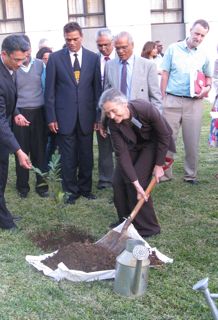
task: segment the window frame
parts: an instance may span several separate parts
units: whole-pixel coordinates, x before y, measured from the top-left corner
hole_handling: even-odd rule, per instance
[[[184,2],[185,1],[181,0],[181,8],[168,8],[167,5],[167,0],[162,0],[163,2],[163,8],[161,9],[151,9],[151,15],[152,17],[152,13],[157,13],[162,14],[163,17],[166,13],[170,13],[174,12],[179,13],[181,12],[181,21],[167,22],[159,22],[151,23],[151,25],[164,24],[173,24],[177,23],[180,24],[184,23]]]
[[[81,0],[83,1],[83,5],[84,11],[83,13],[74,14],[70,14],[69,11],[69,2],[70,0],[67,1],[68,13],[68,20],[70,21],[71,18],[84,18],[84,19],[88,17],[92,17],[103,16],[104,20],[104,21],[103,25],[95,26],[82,26],[83,29],[85,29],[102,28],[106,26],[105,8],[105,0],[102,0],[103,11],[101,12],[96,12],[88,13],[87,4],[87,0]]]
[[[20,5],[21,18],[7,18],[6,4],[6,0],[2,0],[2,10],[3,16],[2,20],[0,17],[0,23],[21,22],[21,30],[23,31],[15,32],[12,33],[21,33],[25,32],[24,17],[23,5],[23,1],[22,0],[18,0]],[[0,33],[1,35],[6,34],[11,34],[11,32],[8,32],[4,33]]]

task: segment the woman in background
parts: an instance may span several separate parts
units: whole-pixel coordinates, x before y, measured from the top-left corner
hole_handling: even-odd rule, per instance
[[[161,60],[159,59],[157,59],[158,51],[157,45],[156,43],[152,41],[149,41],[144,44],[141,54],[141,57],[143,57],[147,59],[153,60],[157,67],[157,71],[159,78],[159,83],[160,85],[161,76],[162,72],[160,64],[161,64]]]
[[[46,65],[48,61],[50,53],[52,53],[52,50],[50,48],[46,47],[41,47],[43,48],[40,48],[36,55],[36,58],[42,60],[43,60],[43,61],[45,64]]]
[[[149,59],[154,59],[157,55],[158,52],[157,45],[156,43],[152,41],[149,41],[144,44],[141,54],[141,58],[142,57]]]

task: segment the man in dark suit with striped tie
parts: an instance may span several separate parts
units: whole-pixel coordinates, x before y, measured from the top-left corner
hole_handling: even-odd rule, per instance
[[[50,55],[46,70],[45,105],[46,115],[49,128],[53,133],[57,134],[57,142],[61,155],[62,181],[64,191],[70,194],[67,203],[74,204],[76,200],[80,195],[90,200],[97,198],[91,193],[92,185],[93,153],[93,132],[96,119],[96,113],[98,100],[101,92],[101,81],[98,55],[82,47],[83,34],[81,28],[77,22],[70,22],[64,26],[64,36],[66,43],[66,47]]]

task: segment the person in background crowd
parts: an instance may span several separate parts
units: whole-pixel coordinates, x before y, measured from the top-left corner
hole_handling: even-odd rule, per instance
[[[49,171],[49,167],[48,165],[51,159],[51,158],[55,151],[57,147],[56,138],[56,134],[53,133],[49,130],[47,134],[46,152],[45,157],[45,162],[46,160],[45,166],[45,170],[48,171]],[[43,61],[46,66],[49,58],[49,56],[52,52],[53,51],[49,48],[47,47],[43,47],[37,52],[36,57],[38,59],[39,59]],[[45,87],[45,86],[46,85],[42,86]]]
[[[164,55],[163,51],[162,53],[163,49],[163,45],[160,40],[156,40],[155,42],[157,46],[157,56],[159,56],[163,57]]]
[[[42,60],[45,64],[46,65],[48,61],[49,57],[49,56],[52,52],[53,51],[49,48],[47,47],[44,47],[40,48],[36,55],[36,58]]]
[[[141,57],[143,57],[147,59],[151,59],[152,60],[156,58],[157,54],[157,44],[156,46],[155,42],[151,41],[147,41],[144,45],[141,53]]]
[[[119,223],[123,222],[123,218],[128,217],[135,206],[138,200],[145,197],[144,190],[148,185],[153,173],[158,183],[161,177],[164,173],[162,167],[165,162],[165,156],[169,148],[175,152],[175,148],[172,138],[172,131],[166,121],[157,109],[149,102],[141,99],[129,100],[119,91],[113,88],[104,91],[99,101],[99,105],[102,110],[102,123],[105,116],[109,119],[108,122],[117,162],[113,179],[114,202],[119,218]],[[155,213],[151,197],[150,195],[134,219],[133,223],[139,234],[143,237],[148,237],[160,233],[160,228]]]
[[[163,73],[162,71],[161,89],[164,100],[163,110],[163,114],[173,130],[174,141],[176,142],[180,127],[182,127],[182,133],[185,153],[184,172],[184,182],[194,185],[198,183],[197,179],[198,151],[203,110],[203,98],[207,95],[211,88],[211,66],[208,58],[204,51],[199,46],[203,41],[209,30],[209,25],[207,21],[200,19],[194,22],[190,30],[190,36],[183,41],[177,42],[169,46],[165,52],[162,65]],[[190,90],[190,76],[197,71],[202,71],[205,76],[205,86],[202,86],[200,93],[192,97]],[[172,179],[172,168],[166,171],[162,181],[166,181]],[[169,153],[170,158],[174,155]]]
[[[160,64],[162,60],[162,56],[159,57],[161,57],[161,61],[159,58],[157,52],[157,45],[156,43],[152,41],[149,41],[145,43],[142,50],[141,56],[147,59],[149,59],[153,61],[156,65],[157,67],[157,71],[158,75],[159,85],[160,85],[162,71],[160,65]]]
[[[46,69],[45,102],[47,122],[50,130],[57,135],[57,142],[61,156],[62,181],[64,191],[70,194],[67,200],[67,204],[74,204],[77,198],[82,196],[90,200],[96,199],[95,195],[91,193],[92,185],[93,153],[93,133],[97,115],[97,108],[98,102],[101,92],[101,76],[98,55],[86,49],[82,45],[83,36],[82,30],[78,23],[74,22],[70,22],[64,26],[64,36],[66,43],[66,47],[50,55]]]
[[[21,65],[26,58],[27,51],[29,50],[29,44],[24,40],[23,36],[17,35],[10,35],[4,39],[2,43],[0,63],[0,228],[5,229],[12,230],[16,228],[15,222],[21,218],[13,216],[7,208],[5,201],[4,194],[6,186],[8,173],[9,153],[15,153],[19,161],[19,165],[26,169],[31,169],[31,163],[27,155],[23,152],[10,127],[12,121],[15,121],[16,125],[29,127],[30,123],[24,116],[22,116],[16,108],[16,97],[15,72]]]
[[[47,38],[43,38],[39,40],[38,48],[39,50],[44,47],[50,48],[52,51],[52,48],[50,44],[48,39]]]
[[[214,63],[213,78],[213,85],[215,96],[214,102],[213,103],[211,116],[212,116],[210,127],[210,132],[208,142],[210,147],[218,147],[218,119],[217,115],[218,111],[218,58],[217,58]],[[215,178],[218,179],[218,174],[215,174]],[[218,45],[217,47],[217,54],[218,52]]]
[[[16,107],[24,117],[28,119],[31,123],[31,125],[27,127],[22,127],[15,125],[13,129],[16,138],[24,151],[29,154],[33,165],[43,171],[44,171],[45,156],[46,128],[44,113],[44,101],[43,86],[45,74],[45,68],[42,61],[31,57],[31,47],[27,54],[26,59],[17,71],[16,85],[17,89],[17,98]],[[29,171],[25,170],[19,166],[19,160],[16,156],[16,186],[18,193],[21,198],[26,198],[30,190],[29,181]],[[40,197],[48,197],[48,186],[42,185],[44,181],[40,175],[36,174],[36,185],[35,190]],[[30,44],[29,39],[25,34],[24,39]]]
[[[98,144],[98,149],[99,153],[98,158],[98,168],[99,178],[97,188],[101,190],[112,186],[112,177],[114,168],[113,155],[113,150],[109,132],[107,130],[107,135],[104,137],[102,137],[99,131],[99,123],[97,123],[96,131]],[[113,36],[110,30],[106,28],[102,28],[97,31],[96,36],[96,42],[99,52],[101,73],[101,77],[102,91],[104,84],[105,64],[110,60],[115,58],[115,51],[113,41]]]

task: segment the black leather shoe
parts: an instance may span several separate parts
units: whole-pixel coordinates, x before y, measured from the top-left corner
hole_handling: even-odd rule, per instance
[[[101,185],[97,186],[98,191],[99,190],[103,190],[106,189],[106,186],[102,185]]]
[[[75,204],[76,201],[75,196],[74,198],[71,194],[66,200],[65,203],[68,204],[72,205]]]
[[[9,227],[2,227],[2,229],[8,231],[13,232],[18,230],[17,226],[15,224]]]
[[[23,218],[20,216],[12,216],[13,220],[13,221],[17,222],[21,220]]]
[[[199,181],[197,180],[185,180],[184,178],[184,182],[188,183],[192,185],[198,185],[199,183]]]
[[[40,197],[45,198],[49,197],[49,192],[47,191],[36,191],[36,192]]]
[[[82,196],[88,199],[89,200],[94,200],[98,198],[93,194],[90,192],[84,192],[80,194],[82,195],[80,196]]]
[[[108,184],[99,184],[97,187],[98,191],[99,190],[109,189],[112,188],[112,184],[106,183]]]
[[[28,194],[28,192],[24,191],[18,191],[18,194],[20,198],[27,198]]]
[[[17,232],[19,230],[16,225],[12,227],[8,229],[6,229],[10,232]]]

